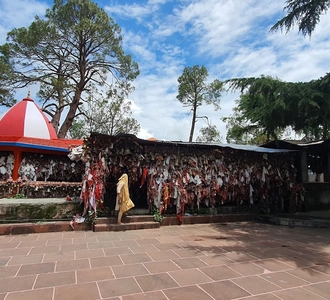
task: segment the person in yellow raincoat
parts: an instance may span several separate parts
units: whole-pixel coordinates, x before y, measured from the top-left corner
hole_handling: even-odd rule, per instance
[[[130,198],[128,186],[128,175],[124,173],[118,180],[117,187],[117,194],[116,205],[115,210],[118,211],[118,216],[117,223],[120,224],[124,224],[121,222],[122,216],[123,214],[135,206],[131,199]]]

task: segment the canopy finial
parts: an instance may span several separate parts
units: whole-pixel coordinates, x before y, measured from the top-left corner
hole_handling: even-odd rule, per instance
[[[30,98],[30,89],[28,90],[28,94],[27,98]]]

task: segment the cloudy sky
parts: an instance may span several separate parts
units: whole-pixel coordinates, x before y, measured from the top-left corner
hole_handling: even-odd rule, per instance
[[[215,79],[226,80],[231,78],[267,75],[275,76],[283,80],[296,82],[317,79],[330,71],[330,13],[323,16],[311,38],[303,37],[296,29],[288,33],[269,33],[270,27],[284,15],[285,0],[151,0],[147,1],[141,0],[94,0],[121,26],[125,53],[132,55],[135,61],[139,64],[140,75],[134,82],[135,90],[129,97],[133,102],[134,116],[141,125],[140,138],[154,137],[158,139],[188,141],[191,122],[191,114],[176,98],[178,90],[177,80],[186,66],[203,65],[208,69],[210,82]],[[53,0],[0,0],[0,43],[5,43],[6,33],[11,29],[30,25],[35,15],[43,16],[46,9],[52,6]],[[231,114],[238,94],[224,93],[221,100],[221,110],[215,112],[212,106],[202,106],[198,112],[198,116],[207,116],[212,124],[218,127],[225,143],[226,126],[220,118]],[[196,125],[194,140],[198,136],[200,128],[207,125],[201,118]],[[26,96],[26,90],[17,94],[17,101]],[[31,97],[35,99],[32,89]]]

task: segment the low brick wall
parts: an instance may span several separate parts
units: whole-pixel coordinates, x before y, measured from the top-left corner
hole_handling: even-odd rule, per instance
[[[5,222],[16,221],[37,220],[35,221],[42,220],[71,219],[73,218],[73,216],[82,211],[81,205],[77,201],[71,202],[66,202],[63,199],[63,203],[49,203],[41,204],[23,203],[22,199],[18,203],[2,204],[0,198],[0,221]]]
[[[57,198],[69,196],[72,197],[79,197],[81,190],[81,182],[53,182],[33,181],[29,182],[7,181],[0,181],[0,202],[2,197],[3,198]]]

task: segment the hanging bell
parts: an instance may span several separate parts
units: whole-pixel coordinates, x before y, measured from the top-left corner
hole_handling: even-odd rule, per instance
[[[129,148],[126,148],[124,152],[124,155],[131,155],[132,153]]]

